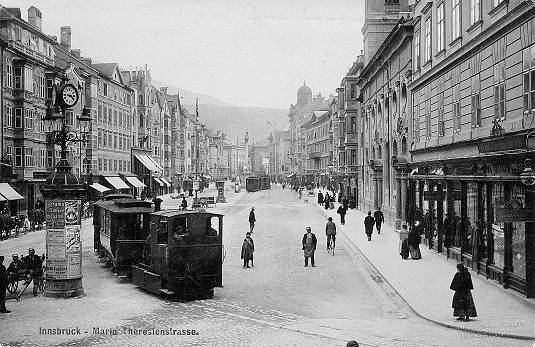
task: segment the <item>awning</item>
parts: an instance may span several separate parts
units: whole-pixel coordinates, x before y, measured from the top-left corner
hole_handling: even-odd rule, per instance
[[[148,160],[156,167],[158,171],[162,172],[164,171],[162,167],[157,163],[156,162],[152,157],[148,156],[147,155]]]
[[[25,198],[22,196],[17,192],[7,183],[0,183],[0,193],[4,200],[22,200]]]
[[[144,166],[150,171],[155,172],[159,172],[163,171],[159,167],[149,156],[145,155],[141,155],[135,154],[134,157]]]
[[[159,179],[166,185],[169,187],[172,185],[165,179],[166,178],[161,177]]]
[[[145,184],[140,181],[137,177],[131,176],[125,176],[125,179],[132,185],[137,188],[142,188],[146,186]]]
[[[293,173],[289,175],[288,174],[287,178],[291,178],[295,176],[297,174]]]
[[[120,178],[116,176],[105,176],[104,179],[116,189],[129,189],[130,187]]]
[[[111,190],[110,189],[98,183],[94,183],[90,185],[90,187],[100,192],[101,193],[107,191]]]
[[[156,182],[161,186],[165,186],[165,182],[164,184],[159,178],[155,177],[153,177],[154,181]]]

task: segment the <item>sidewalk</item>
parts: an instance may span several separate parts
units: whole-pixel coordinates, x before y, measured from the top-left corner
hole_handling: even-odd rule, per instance
[[[340,225],[340,219],[336,211],[339,205],[337,203],[334,210],[326,210],[314,201],[315,208],[320,208],[324,214],[333,218],[339,232],[343,232],[348,238],[373,265],[381,273],[384,278],[413,309],[421,317],[450,328],[468,331],[480,334],[527,339],[535,339],[535,305],[532,299],[526,299],[504,289],[494,283],[471,271],[474,287],[473,294],[478,316],[469,322],[459,322],[452,315],[453,311],[451,307],[453,292],[448,288],[456,271],[455,264],[424,245],[420,245],[422,260],[403,260],[399,254],[399,235],[390,225],[383,225],[380,236],[374,228],[371,243],[367,241],[363,222],[365,213],[355,210],[348,210],[345,226]]]

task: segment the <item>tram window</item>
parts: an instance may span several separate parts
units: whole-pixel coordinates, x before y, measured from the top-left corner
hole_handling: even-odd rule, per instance
[[[219,224],[219,218],[217,217],[211,217],[206,219],[206,235],[209,236],[218,236]]]
[[[185,218],[178,218],[174,221],[173,226],[173,233],[172,235],[175,240],[178,240],[184,237],[188,237],[188,230],[187,219]]]
[[[167,221],[160,221],[158,225],[158,232],[157,243],[160,244],[167,244],[168,242],[168,236]]]

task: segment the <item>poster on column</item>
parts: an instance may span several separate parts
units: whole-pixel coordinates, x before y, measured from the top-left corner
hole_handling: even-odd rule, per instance
[[[80,234],[81,226],[79,225],[69,225],[65,227],[66,235],[66,244],[65,248],[67,253],[81,252],[81,245]]]
[[[45,205],[46,214],[45,212],[46,220],[46,224],[48,229],[60,229],[64,228],[65,224],[65,201],[61,200],[46,200]]]
[[[66,279],[68,278],[67,267],[67,258],[59,259],[49,259],[51,258],[47,259],[47,277],[50,277],[54,279]]]
[[[68,269],[67,267],[68,274],[68,278],[76,278],[81,277],[82,273],[81,260],[81,255],[80,253],[77,253],[73,254],[68,254]]]
[[[49,259],[66,259],[65,236],[65,229],[47,229],[47,254]]]
[[[80,201],[78,200],[68,200],[66,201],[65,202],[65,208],[64,212],[65,224],[68,225],[80,225]]]

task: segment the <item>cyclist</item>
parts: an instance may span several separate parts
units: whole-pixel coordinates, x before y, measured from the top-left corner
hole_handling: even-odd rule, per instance
[[[333,247],[334,249],[335,242],[336,236],[335,238],[336,232],[336,226],[334,222],[332,221],[332,217],[328,217],[328,221],[326,225],[325,230],[327,237],[327,250],[329,250],[330,240],[332,239],[333,243]]]
[[[23,274],[25,270],[25,266],[24,264],[19,258],[18,254],[13,254],[12,257],[12,261],[10,264],[7,269],[8,276],[8,280],[11,281],[12,278],[18,279],[19,276]]]

